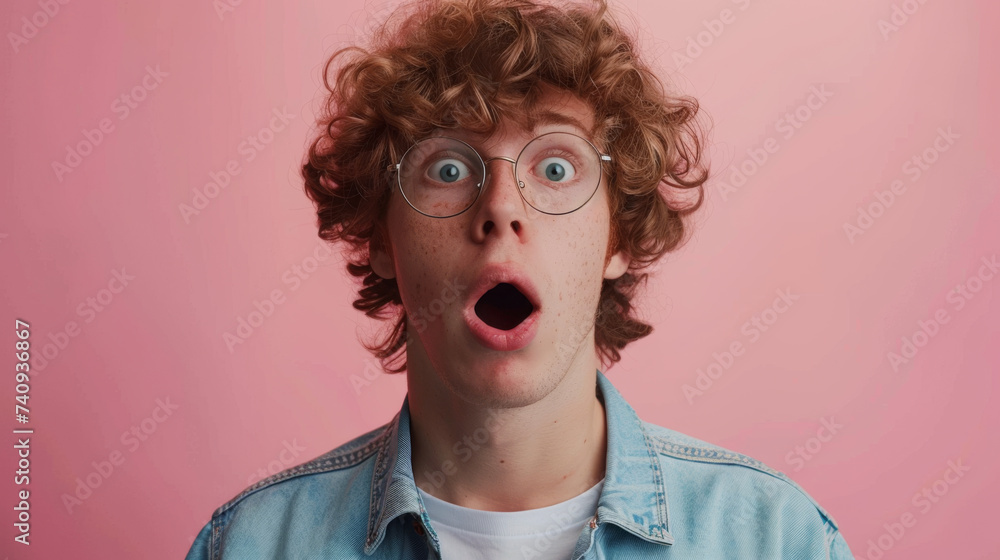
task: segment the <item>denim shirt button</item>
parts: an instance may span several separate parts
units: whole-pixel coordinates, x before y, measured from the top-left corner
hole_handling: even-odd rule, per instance
[[[589,522],[589,527],[592,529],[596,529],[597,525],[597,515],[595,515]]]
[[[414,528],[417,534],[422,536],[426,533],[425,532],[423,525],[419,522],[420,521],[415,519],[413,523]]]

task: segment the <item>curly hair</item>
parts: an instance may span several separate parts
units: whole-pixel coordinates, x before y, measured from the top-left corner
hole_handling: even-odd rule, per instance
[[[702,160],[705,133],[696,118],[700,106],[693,97],[667,94],[660,80],[638,56],[636,42],[609,14],[606,0],[594,0],[593,5],[552,6],[525,0],[431,0],[400,7],[374,34],[367,47],[353,46],[336,51],[327,62],[322,75],[327,95],[317,137],[311,142],[302,171],[307,195],[316,207],[319,238],[345,244],[348,273],[363,280],[353,307],[376,319],[396,319],[393,327],[372,344],[362,342],[388,373],[405,371],[406,316],[395,279],[379,278],[370,265],[370,248],[387,249],[386,211],[393,183],[387,169],[408,147],[437,128],[460,128],[485,133],[493,132],[502,119],[522,119],[546,85],[571,92],[589,104],[598,124],[598,137],[612,157],[608,172],[609,202],[612,220],[608,255],[621,250],[632,260],[626,273],[614,280],[604,280],[595,317],[595,344],[602,359],[613,363],[621,360],[619,349],[651,332],[653,327],[636,317],[631,299],[648,276],[647,267],[685,241],[685,217],[701,207],[709,168]],[[331,69],[336,61],[342,61],[331,84]]]

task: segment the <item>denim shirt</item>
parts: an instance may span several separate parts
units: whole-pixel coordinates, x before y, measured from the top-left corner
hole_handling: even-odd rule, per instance
[[[790,478],[752,458],[643,421],[599,369],[596,390],[606,409],[607,449],[605,480],[596,511],[580,535],[571,559],[738,559],[854,559],[833,518]],[[392,421],[310,461],[257,482],[217,509],[197,536],[186,560],[317,559],[440,559],[439,541],[419,496],[412,471],[408,398],[404,398],[401,409]],[[546,558],[544,539],[524,558]]]

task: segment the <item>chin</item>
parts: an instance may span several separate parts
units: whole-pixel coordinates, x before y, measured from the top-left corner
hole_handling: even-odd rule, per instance
[[[547,395],[556,384],[556,380],[547,378],[544,367],[529,368],[522,364],[513,364],[506,360],[501,363],[492,363],[488,360],[481,360],[473,367],[458,372],[454,369],[444,370],[453,372],[444,381],[451,391],[466,401],[479,406],[491,408],[513,408],[526,406],[536,403]]]

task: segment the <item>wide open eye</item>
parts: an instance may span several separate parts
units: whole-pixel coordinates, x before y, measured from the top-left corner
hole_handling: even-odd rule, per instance
[[[453,183],[469,177],[471,174],[469,167],[461,160],[453,158],[443,158],[430,165],[427,172],[428,177],[434,181],[449,183]]]
[[[567,159],[559,157],[549,157],[542,160],[535,168],[535,175],[546,182],[555,183],[568,182],[572,180],[575,175],[575,168]]]

